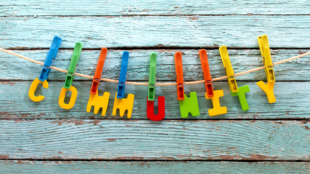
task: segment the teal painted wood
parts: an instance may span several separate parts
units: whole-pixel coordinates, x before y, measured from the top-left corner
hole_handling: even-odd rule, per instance
[[[183,49],[165,50],[130,50],[130,55],[128,67],[127,80],[132,81],[141,81],[148,82],[149,70],[149,57],[152,52],[157,52],[157,81],[165,81],[176,82],[174,59],[174,54],[178,51],[182,51],[183,66],[184,72],[184,77],[185,81],[203,80],[201,65],[198,53],[199,49],[193,50]],[[33,80],[39,76],[42,66],[19,58],[0,51],[0,79],[11,80]],[[310,78],[309,64],[310,60],[310,55],[296,60],[274,67],[276,81],[308,81]],[[230,49],[229,53],[233,68],[235,73],[238,73],[263,66],[262,58],[259,49],[251,50],[242,50]],[[118,80],[120,71],[121,57],[123,50],[109,50],[104,65],[102,77]],[[82,52],[76,72],[88,75],[93,76],[95,71],[100,51],[98,50],[88,50]],[[207,50],[211,73],[213,78],[225,76],[225,72],[218,49]],[[291,49],[287,50],[281,49],[271,50],[273,63],[310,51],[309,49]],[[53,66],[67,70],[69,66],[70,61],[73,50],[60,50]],[[14,50],[15,53],[28,57],[44,63],[48,50],[22,51]],[[256,72],[250,73],[237,77],[237,81],[244,80],[251,81],[266,80],[265,71],[261,70]],[[56,80],[64,81],[66,74],[58,71],[52,70],[49,76],[49,81]],[[85,78],[76,76],[74,80],[90,80]]]
[[[309,147],[310,139],[309,122],[305,121],[210,121],[166,121],[154,122],[147,120],[143,121],[107,120],[72,120],[1,120],[0,123],[0,158],[5,159],[64,159],[68,160],[72,159],[101,160],[309,160],[310,149]]]
[[[95,0],[88,1],[86,6],[84,0],[77,0],[73,2],[68,0],[39,1],[31,0],[17,0],[13,1],[9,1],[1,2],[0,11],[0,16],[19,16],[32,15],[30,16],[39,15],[39,16],[46,15],[59,15],[63,16],[88,15],[189,15],[187,14],[196,15],[220,15],[243,14],[262,14],[267,15],[292,14],[296,15],[309,14],[309,2],[305,0],[287,1],[278,0],[274,1],[262,0],[249,1],[245,0],[232,1],[218,0],[207,1],[201,0],[188,1],[180,0],[173,0],[169,1],[161,0],[144,1],[138,0],[121,0],[117,1],[107,0],[103,1]]]
[[[246,94],[248,104],[250,108],[247,112],[243,112],[239,102],[238,97],[232,97],[229,91],[227,82],[218,82],[214,83],[214,90],[224,90],[224,97],[220,98],[221,105],[227,107],[228,113],[224,115],[209,117],[208,110],[212,108],[212,101],[205,99],[205,89],[204,84],[194,85],[185,85],[185,91],[188,96],[190,92],[197,92],[197,96],[200,110],[200,116],[195,117],[189,116],[187,119],[277,119],[295,118],[296,119],[310,119],[310,110],[309,112],[310,103],[309,99],[310,93],[309,89],[310,87],[310,82],[294,82],[288,83],[280,82],[276,82],[274,91],[277,101],[270,105],[265,94],[254,82],[239,82],[238,86],[249,85],[251,91]],[[28,91],[32,82],[30,81],[22,82],[15,81],[11,82],[0,82],[0,118],[9,119],[33,119],[37,118],[42,119],[88,119],[116,119],[127,120],[127,116],[121,118],[118,114],[115,116],[111,115],[113,106],[115,93],[117,89],[117,84],[111,83],[100,83],[99,88],[101,96],[105,92],[110,92],[110,99],[106,116],[102,118],[101,113],[95,115],[93,112],[87,113],[86,108],[89,99],[91,83],[90,81],[82,82],[73,81],[73,85],[78,89],[78,96],[74,107],[70,110],[65,110],[59,107],[58,102],[60,91],[63,86],[64,82],[50,82],[48,89],[41,88],[37,90],[37,94],[43,94],[46,98],[38,103],[31,101],[28,96]],[[165,119],[181,119],[179,104],[177,100],[176,86],[165,86],[163,87],[156,87],[156,95],[155,106],[157,111],[157,96],[166,96]],[[131,120],[147,120],[146,111],[147,86],[139,86],[127,85],[125,95],[132,92],[135,96],[133,111]]]
[[[132,173],[134,174],[139,173],[152,174],[191,173],[195,173],[199,174],[204,173],[242,173],[246,174],[251,173],[251,174],[262,173],[268,174],[281,173],[308,173],[310,164],[307,162],[249,162],[245,163],[241,162],[193,162],[189,161],[181,162],[142,162],[144,161],[131,162],[98,161],[32,161],[17,160],[13,161],[10,160],[6,161],[0,161],[0,171],[4,173],[26,174],[35,173],[53,173],[51,174],[60,173]]]
[[[264,70],[238,77],[238,86],[249,84],[251,91],[247,96],[250,107],[249,112],[242,112],[237,98],[230,97],[226,81],[214,83],[214,89],[224,89],[225,94],[220,103],[228,107],[228,114],[210,118],[206,111],[211,108],[211,101],[204,99],[204,84],[186,86],[186,93],[197,91],[201,116],[187,118],[200,120],[181,120],[174,86],[156,88],[156,96],[163,95],[167,97],[166,120],[159,122],[148,121],[146,117],[146,102],[147,86],[128,86],[125,91],[136,94],[133,119],[110,116],[113,102],[111,97],[107,117],[85,112],[90,89],[91,81],[76,77],[74,84],[79,91],[78,99],[74,108],[68,112],[58,107],[58,98],[65,74],[53,71],[50,76],[50,88],[37,91],[44,94],[47,98],[39,104],[29,100],[27,93],[32,80],[38,77],[41,66],[0,53],[0,79],[5,81],[0,82],[0,161],[0,173],[5,173],[23,171],[68,173],[73,172],[127,173],[134,170],[140,173],[152,172],[161,173],[174,171],[179,172],[213,173],[225,171],[243,173],[293,173],[308,172],[309,163],[246,163],[212,162],[146,162],[59,162],[58,159],[101,160],[259,160],[309,160],[309,121],[260,121],[205,120],[203,119],[309,119],[309,72],[307,67],[309,56],[275,68],[277,82],[275,92],[277,100],[276,104],[269,104],[265,95],[254,83],[259,80],[265,80]],[[274,62],[309,51],[309,1],[299,0],[294,2],[274,1],[223,1],[197,1],[185,2],[181,0],[148,2],[132,0],[113,2],[109,0],[104,2],[96,0],[89,1],[86,7],[83,1],[51,1],[17,0],[13,1],[0,2],[0,47],[18,49],[20,53],[40,61],[44,60],[53,35],[59,35],[64,39],[55,66],[67,69],[69,64],[73,46],[76,41],[81,41],[88,50],[83,52],[77,72],[93,75],[101,46],[117,49],[109,52],[102,77],[118,79],[121,52],[125,49],[130,49],[131,58],[129,62],[128,81],[147,81],[148,74],[149,54],[153,51],[158,53],[160,62],[157,80],[161,82],[175,81],[173,54],[183,49],[185,81],[202,80],[202,75],[196,48],[209,48],[209,57],[213,78],[225,75],[218,51],[218,47],[223,44],[228,45],[235,73],[262,66],[261,56],[258,50],[257,35],[268,34]],[[114,96],[117,84],[101,83],[99,87],[101,93],[108,91]],[[5,159],[41,159],[56,160],[55,162],[25,161],[10,161]],[[156,50],[156,47],[169,48]],[[21,49],[38,49],[27,51]]]
[[[45,17],[0,17],[1,40],[0,47],[9,48],[48,48],[51,43],[51,39],[55,34],[63,38],[61,48],[73,48],[75,42],[79,41],[83,44],[83,48],[101,48],[103,45],[109,48],[122,47],[153,47],[158,46],[165,47],[206,47],[217,48],[221,45],[225,45],[229,48],[258,48],[257,36],[264,34],[268,35],[271,47],[276,48],[310,48],[310,36],[308,32],[310,16],[303,16],[202,16],[194,17],[190,16],[155,16],[113,17],[109,16],[97,17],[90,16],[86,17],[55,17],[51,16]]]

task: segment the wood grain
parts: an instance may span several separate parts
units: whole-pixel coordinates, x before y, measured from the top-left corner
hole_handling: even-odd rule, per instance
[[[167,121],[153,122],[148,120],[144,121],[106,120],[72,120],[0,120],[0,155],[2,159],[52,159],[56,160],[60,159],[117,160],[309,160],[309,154],[310,132],[309,130],[310,122],[304,121],[203,121]]]
[[[285,1],[281,0],[271,1],[266,0],[254,1],[240,0],[236,1],[214,0],[207,1],[201,0],[188,1],[178,0],[172,0],[168,1],[162,0],[152,0],[148,1],[138,0],[121,0],[117,1],[109,0],[102,1],[98,0],[94,0],[88,1],[87,6],[83,0],[77,0],[73,2],[69,0],[56,0],[40,1],[40,2],[33,0],[16,0],[12,1],[5,1],[0,3],[0,16],[23,16],[27,15],[32,16],[52,15],[71,16],[107,15],[111,16],[124,15],[198,15],[233,15],[237,14],[256,15],[256,14],[263,15],[309,15],[309,2],[305,0]]]
[[[84,48],[100,48],[104,46],[111,48],[161,47],[169,47],[204,48],[208,47],[213,48],[217,48],[221,45],[225,45],[229,48],[258,48],[257,37],[264,34],[268,35],[271,48],[310,48],[308,29],[310,26],[310,16],[305,15],[303,16],[200,16],[196,17],[188,16],[144,16],[122,17],[101,16],[69,17],[46,16],[40,17],[0,17],[0,36],[1,40],[0,47],[5,48],[49,48],[51,44],[52,36],[57,35],[64,38],[60,48],[73,48],[76,41],[82,42]]]
[[[307,162],[248,162],[244,163],[240,162],[201,162],[203,161],[195,162],[188,161],[182,162],[171,162],[167,161],[151,162],[136,161],[130,162],[100,161],[45,161],[10,160],[6,161],[0,161],[0,171],[4,173],[28,174],[33,173],[74,173],[128,173],[137,174],[135,173],[155,174],[162,173],[160,174],[183,173],[195,173],[199,174],[204,173],[249,173],[253,174],[260,173],[272,174],[277,173],[308,173],[310,164]]]
[[[0,173],[170,173],[309,173],[309,127],[310,103],[308,99],[310,86],[308,66],[309,56],[281,65],[274,67],[276,79],[275,92],[277,103],[269,104],[264,93],[255,83],[260,80],[266,81],[264,70],[237,77],[238,86],[249,85],[251,92],[246,95],[250,108],[248,112],[242,112],[238,99],[230,95],[226,81],[214,82],[214,90],[223,89],[225,95],[221,99],[221,106],[227,106],[228,113],[221,116],[209,117],[207,113],[212,106],[212,102],[204,98],[205,89],[203,84],[185,86],[186,93],[197,91],[201,115],[197,117],[189,117],[183,120],[180,115],[175,86],[163,87],[156,87],[156,96],[166,96],[166,117],[164,121],[152,122],[146,118],[146,105],[147,87],[127,85],[126,92],[136,94],[132,120],[111,116],[113,101],[111,96],[106,117],[85,112],[91,84],[90,80],[76,77],[73,84],[79,91],[78,98],[74,108],[67,111],[58,107],[58,97],[65,78],[65,73],[52,71],[49,78],[49,89],[38,89],[36,94],[42,94],[47,97],[40,103],[33,103],[27,95],[32,80],[38,77],[42,67],[37,65],[0,52]],[[37,1],[31,0],[0,1],[0,47],[12,49],[18,53],[42,62],[44,61],[53,36],[57,35],[63,38],[60,51],[55,63],[56,67],[67,69],[75,42],[81,41],[84,49],[76,72],[94,75],[100,49],[103,45],[109,49],[103,73],[104,78],[118,79],[122,52],[128,49],[130,53],[127,80],[144,82],[148,81],[149,56],[152,51],[158,53],[157,82],[175,82],[173,54],[182,50],[185,81],[203,80],[198,52],[199,49],[208,48],[209,62],[213,79],[225,75],[218,49],[222,44],[228,47],[232,65],[236,73],[263,66],[256,37],[266,33],[269,38],[273,62],[279,61],[310,51],[309,35],[310,21],[309,10],[310,2],[303,0],[289,2],[280,0],[272,1],[263,0],[257,1],[240,0],[236,1],[214,0],[209,1],[197,0],[192,1],[174,0],[169,1],[161,0],[142,1],[136,0],[89,0],[85,6],[85,1],[55,0]],[[100,94],[106,91],[114,95],[116,84],[102,82],[99,86]]]
[[[182,56],[185,81],[203,80],[203,75],[201,67],[200,59],[198,55],[198,49],[170,49],[168,50],[162,49],[152,50],[129,50],[130,56],[128,67],[127,80],[132,81],[142,81],[147,82],[149,74],[149,57],[152,52],[157,52],[157,81],[165,81],[176,82],[176,75],[173,55],[178,51],[182,51]],[[32,80],[38,77],[41,71],[42,66],[2,52],[0,52],[0,79],[5,80]],[[309,81],[309,68],[310,56],[306,56],[299,59],[280,65],[274,66],[275,76],[277,81]],[[259,49],[252,50],[250,49],[242,50],[230,49],[229,53],[234,72],[238,73],[263,66],[262,58]],[[120,71],[121,57],[123,50],[109,50],[105,62],[103,70],[102,77],[118,80]],[[76,72],[88,75],[93,76],[96,68],[100,50],[84,50],[81,55]],[[207,50],[211,73],[213,78],[225,76],[225,72],[221,58],[218,49]],[[273,63],[310,51],[310,49],[277,49],[271,51]],[[57,55],[54,65],[59,68],[68,69],[73,50],[60,50]],[[33,59],[41,62],[45,61],[48,50],[36,50],[20,51],[14,50],[13,52]],[[237,81],[243,80],[250,81],[266,80],[264,69],[256,72],[243,75],[237,77]],[[49,76],[49,81],[56,80],[64,81],[66,74],[58,71],[52,70]],[[90,80],[76,76],[74,80]]]
[[[205,99],[205,89],[203,84],[195,85],[185,85],[185,91],[187,95],[191,92],[197,92],[198,101],[200,110],[200,116],[196,117],[189,116],[187,119],[287,119],[291,118],[298,119],[309,119],[310,113],[309,109],[310,105],[310,101],[308,100],[310,84],[309,82],[293,82],[289,83],[283,82],[276,82],[274,91],[277,101],[273,104],[269,104],[265,93],[253,82],[238,82],[238,86],[249,85],[250,91],[246,96],[250,108],[247,112],[243,112],[239,102],[238,97],[232,97],[229,91],[227,82],[218,82],[214,83],[214,90],[224,90],[224,97],[220,98],[221,106],[227,106],[228,114],[212,117],[208,116],[208,110],[212,108],[212,101]],[[116,119],[127,120],[126,114],[122,119],[117,113],[117,117],[112,115],[112,111],[117,84],[111,83],[100,83],[99,88],[99,94],[103,96],[103,92],[110,92],[110,99],[107,112],[105,117],[101,117],[101,112],[95,115],[93,112],[87,113],[86,108],[88,102],[91,83],[90,81],[80,82],[73,81],[73,85],[78,89],[78,96],[74,107],[70,110],[65,110],[59,107],[58,102],[60,91],[65,82],[49,82],[49,89],[39,88],[36,94],[40,94],[45,96],[44,100],[38,103],[31,101],[28,96],[28,91],[32,81],[21,82],[15,81],[0,82],[0,118],[7,119],[75,119]],[[180,114],[180,110],[175,86],[156,87],[155,112],[157,109],[157,96],[165,96],[166,100],[166,105],[165,110],[166,114],[165,119],[181,119]],[[146,112],[146,108],[147,86],[138,86],[126,85],[125,97],[130,93],[135,95],[133,111],[131,120],[147,119]]]

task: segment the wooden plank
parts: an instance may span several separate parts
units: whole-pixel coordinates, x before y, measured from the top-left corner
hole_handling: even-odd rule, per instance
[[[310,103],[308,97],[310,94],[309,90],[310,86],[310,82],[294,82],[288,83],[280,82],[276,82],[274,91],[277,101],[270,105],[265,94],[254,82],[238,82],[239,87],[245,85],[249,85],[251,91],[246,95],[250,109],[244,113],[241,109],[238,97],[232,97],[229,91],[227,82],[218,82],[214,84],[214,89],[219,90],[224,90],[224,97],[220,98],[221,106],[227,106],[228,114],[212,117],[208,116],[208,110],[213,107],[211,100],[205,100],[205,88],[203,84],[195,85],[185,85],[185,91],[188,96],[190,92],[197,92],[198,101],[200,110],[200,116],[194,117],[190,116],[185,119],[285,119],[289,118],[300,119],[310,119],[310,113],[309,109]],[[39,88],[36,95],[40,94],[45,96],[44,100],[38,103],[33,102],[28,98],[28,93],[31,83],[30,81],[23,82],[15,81],[9,82],[0,82],[0,118],[7,119],[24,119],[28,118],[37,119],[59,119],[63,118],[84,119],[88,118],[95,119],[116,119],[127,120],[127,116],[121,118],[117,113],[117,117],[112,115],[112,111],[117,84],[109,83],[100,83],[99,88],[99,94],[102,95],[104,91],[111,93],[107,112],[105,117],[102,117],[101,114],[87,113],[86,110],[91,84],[89,81],[83,82],[72,82],[78,91],[78,96],[74,107],[70,110],[65,110],[59,107],[58,103],[59,93],[65,82],[49,82],[49,89]],[[166,100],[166,115],[165,119],[181,119],[179,104],[177,100],[176,86],[166,86],[164,87],[156,87],[156,97],[161,96],[165,96]],[[125,94],[131,93],[135,95],[133,112],[131,120],[142,119],[147,119],[146,112],[146,108],[147,86],[137,86],[127,85]],[[157,98],[155,104],[157,107]]]
[[[68,160],[73,159],[96,160],[207,160],[309,160],[309,155],[310,132],[309,130],[310,122],[304,121],[206,121],[199,120],[195,121],[166,121],[156,122],[139,120],[135,121],[115,120],[30,120],[0,120],[0,158],[5,159],[61,159]]]
[[[32,16],[37,15],[41,16],[44,15],[59,15],[63,16],[88,15],[162,15],[214,15],[241,14],[246,14],[251,15],[255,14],[272,15],[276,14],[295,15],[309,15],[309,2],[304,0],[288,1],[280,1],[276,0],[272,1],[265,0],[255,1],[240,0],[236,1],[214,0],[209,1],[197,0],[192,1],[174,0],[169,1],[161,0],[144,1],[136,0],[118,0],[120,1],[107,0],[103,1],[97,0],[88,1],[87,5],[81,0],[77,0],[73,2],[69,0],[38,1],[32,0],[17,0],[13,1],[9,1],[1,2],[0,11],[0,16],[23,16],[28,15]]]
[[[118,17],[104,16],[96,17],[92,16],[82,17],[55,17],[51,16],[39,17],[0,17],[1,40],[0,47],[9,48],[18,48],[22,47],[31,48],[46,48],[50,47],[52,36],[57,35],[63,38],[62,48],[73,48],[76,41],[80,41],[84,48],[100,48],[104,46],[111,48],[144,47],[153,47],[157,46],[164,47],[203,47],[218,48],[219,45],[225,45],[231,48],[258,48],[257,36],[264,34],[269,36],[270,46],[274,48],[310,48],[308,29],[310,26],[310,16],[306,15],[304,16],[201,16],[197,17],[187,16],[150,16]]]
[[[155,50],[129,50],[130,54],[130,58],[128,68],[127,80],[132,81],[148,81],[149,71],[149,57],[152,52],[156,52],[158,56],[157,61],[157,81],[168,81],[175,82],[175,76],[174,54],[179,50],[175,49],[169,50],[153,49]],[[38,77],[41,71],[42,66],[5,53],[0,51],[0,79],[11,80],[32,80]],[[299,59],[275,67],[275,76],[277,81],[309,81],[310,69],[308,65],[310,61],[310,56],[306,56]],[[263,66],[261,55],[259,49],[251,50],[240,50],[232,49],[228,51],[235,73],[237,73]],[[198,49],[182,50],[183,56],[184,80],[188,81],[203,80],[201,65],[198,53]],[[107,56],[102,75],[103,77],[117,80],[119,78],[122,50],[109,50]],[[84,50],[81,55],[76,72],[88,75],[93,76],[95,71],[100,51],[98,50]],[[218,49],[208,50],[208,56],[211,72],[213,78],[225,76],[225,72]],[[310,51],[309,49],[278,49],[271,51],[273,63],[279,61]],[[54,66],[64,69],[68,69],[72,53],[72,50],[59,50]],[[20,51],[14,50],[15,53],[29,57],[40,62],[44,62],[47,54],[48,50],[36,50]],[[239,76],[238,75],[237,80],[255,81],[258,80],[266,80],[265,71],[261,70],[259,71]],[[58,71],[52,70],[49,76],[49,81],[54,80],[59,80],[64,81],[66,74]],[[77,76],[74,80],[89,80]]]
[[[162,173],[160,174],[183,173],[195,173],[199,174],[204,173],[249,173],[253,174],[258,173],[272,174],[277,173],[308,173],[310,165],[309,162],[192,162],[188,161],[184,162],[171,162],[167,161],[145,162],[142,161],[132,162],[97,161],[38,161],[16,160],[4,160],[0,162],[0,171],[4,173],[20,173],[24,174],[33,173],[84,173],[138,173],[155,174]]]

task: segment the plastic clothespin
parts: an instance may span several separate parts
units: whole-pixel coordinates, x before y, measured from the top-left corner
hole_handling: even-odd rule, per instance
[[[184,100],[184,82],[183,75],[182,60],[182,56],[181,52],[176,52],[174,56],[175,60],[176,76],[177,84],[177,94],[178,100]]]
[[[150,57],[150,61],[149,80],[148,94],[147,101],[147,116],[150,120],[155,121],[159,121],[165,118],[165,97],[163,96],[159,96],[158,99],[158,113],[156,116],[154,113],[154,107],[155,93],[156,75],[157,53],[151,53]]]
[[[157,54],[155,53],[151,53],[150,58],[150,62],[149,77],[148,94],[148,101],[154,101],[155,99],[155,91],[156,75],[156,68],[157,58]]]
[[[61,43],[62,41],[61,37],[55,36],[52,43],[46,58],[42,69],[39,78],[39,80],[43,82],[47,79],[51,69],[50,68],[53,64],[55,59]]]
[[[129,57],[129,53],[128,51],[124,51],[122,57],[121,69],[120,74],[119,82],[118,86],[118,90],[115,95],[115,97],[112,114],[113,115],[115,116],[116,114],[117,108],[119,111],[122,118],[126,110],[128,111],[127,114],[127,118],[131,118],[132,111],[134,103],[134,95],[132,94],[128,94],[127,98],[124,98],[125,86],[127,70],[128,61]]]
[[[70,109],[74,106],[77,96],[78,92],[77,90],[72,84],[74,78],[74,74],[77,66],[82,49],[82,44],[79,42],[78,41],[75,45],[74,50],[72,55],[70,64],[68,72],[66,78],[64,86],[61,90],[58,102],[60,107],[64,109]],[[65,96],[67,91],[71,91],[71,97],[69,103],[67,104],[64,103]]]
[[[128,61],[129,57],[129,53],[128,51],[124,51],[122,56],[121,69],[120,74],[118,87],[117,96],[118,99],[122,99],[124,97],[125,89],[126,78],[127,70]]]
[[[198,101],[196,92],[190,92],[190,96],[188,98],[184,92],[184,82],[183,75],[182,60],[182,56],[181,52],[177,52],[174,56],[175,58],[175,62],[177,78],[177,91],[179,103],[180,111],[182,119],[183,118],[187,118],[189,113],[191,113],[192,116],[198,116],[200,115]]]
[[[257,82],[257,85],[266,93],[269,103],[273,103],[277,101],[276,100],[273,90],[274,89],[275,77],[274,73],[272,60],[271,57],[269,44],[267,35],[263,35],[258,37],[258,41],[264,65],[266,67],[265,70],[266,75],[267,79],[267,85],[262,81]]]
[[[207,96],[210,98],[214,96],[213,90],[212,79],[209,67],[207,52],[206,50],[199,50],[199,53],[202,69],[205,82],[205,85]]]
[[[212,99],[213,109],[209,109],[208,112],[210,116],[214,116],[223,114],[227,113],[227,108],[225,107],[221,107],[219,98],[223,96],[224,96],[224,94],[223,90],[217,90],[213,91],[212,79],[209,67],[208,60],[207,51],[203,49],[204,50],[199,50],[199,54],[202,68],[204,76],[205,84],[206,91],[205,96],[206,99]]]
[[[94,77],[91,88],[90,93],[90,95],[86,110],[88,112],[90,112],[92,106],[94,106],[94,114],[96,114],[98,113],[100,108],[102,108],[102,116],[105,116],[109,101],[110,93],[106,92],[104,92],[103,96],[98,96],[98,89],[97,91],[100,82],[102,71],[107,53],[107,48],[103,47],[101,50]]]
[[[219,50],[221,57],[226,73],[227,78],[229,85],[230,90],[232,90],[232,92],[238,92],[238,88],[235,77],[234,78],[234,73],[230,60],[227,49],[228,48],[224,45],[220,47]]]
[[[101,77],[104,64],[107,53],[107,48],[103,47],[101,50],[99,57],[99,58],[96,69],[90,92],[90,94],[96,95],[97,89],[99,85]]]
[[[48,88],[48,84],[47,79],[51,69],[49,68],[52,66],[55,59],[61,43],[62,41],[61,37],[55,36],[53,39],[51,46],[46,57],[45,62],[41,71],[39,78],[36,78],[33,82],[29,90],[28,94],[30,99],[35,102],[39,102],[43,100],[44,98],[44,96],[40,95],[39,96],[35,96],[35,92],[39,83],[42,83],[44,88]]]
[[[74,78],[74,75],[76,68],[77,67],[82,48],[82,44],[79,42],[78,41],[75,45],[74,50],[72,55],[71,60],[68,71],[65,82],[64,86],[65,87],[63,88],[70,89],[71,86]]]
[[[249,86],[247,85],[243,86],[238,88],[236,80],[234,76],[234,72],[232,67],[231,64],[228,53],[227,49],[228,48],[224,45],[220,47],[219,50],[221,57],[226,73],[229,85],[230,91],[232,96],[238,96],[242,110],[245,111],[249,109],[249,107],[246,98],[245,93],[250,92]]]

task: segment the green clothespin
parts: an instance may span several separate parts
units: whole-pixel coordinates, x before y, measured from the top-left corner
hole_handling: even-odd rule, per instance
[[[74,74],[78,63],[82,48],[82,44],[79,42],[78,41],[75,45],[74,50],[72,55],[70,64],[66,78],[64,86],[64,88],[69,89],[70,89],[71,86],[74,78]]]
[[[156,75],[156,68],[157,58],[157,54],[155,53],[151,53],[150,57],[150,61],[149,78],[148,95],[148,101],[154,101],[155,99],[155,91]]]

